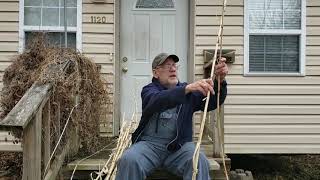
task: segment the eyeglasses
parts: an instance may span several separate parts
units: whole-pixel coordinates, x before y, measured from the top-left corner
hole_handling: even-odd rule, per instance
[[[176,70],[179,69],[180,65],[178,64],[163,64],[165,65],[161,65],[156,68],[161,68],[166,70],[170,70],[171,68],[175,68]]]

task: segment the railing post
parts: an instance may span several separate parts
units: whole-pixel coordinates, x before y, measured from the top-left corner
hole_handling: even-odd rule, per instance
[[[216,157],[221,157],[222,150],[221,147],[221,142],[222,144],[222,148],[224,148],[224,105],[221,105],[220,112],[220,123],[218,123],[217,114],[217,109],[214,114],[215,114],[214,120],[215,118],[214,133],[214,138],[213,151],[214,149],[213,156]],[[220,140],[219,130],[220,129],[221,138]]]
[[[36,115],[34,117],[26,127],[23,131],[23,180],[40,180],[41,178],[41,138],[42,130],[41,126],[42,116],[42,109],[40,108]]]

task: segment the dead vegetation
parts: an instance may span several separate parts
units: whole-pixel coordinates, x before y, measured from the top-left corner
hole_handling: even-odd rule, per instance
[[[55,146],[71,110],[76,106],[74,112],[72,113],[70,127],[79,127],[78,131],[80,142],[80,147],[81,151],[90,153],[95,151],[98,147],[99,129],[100,119],[106,115],[108,109],[107,105],[109,101],[106,87],[106,83],[101,77],[97,67],[91,60],[72,49],[61,48],[53,47],[46,43],[46,36],[43,34],[35,38],[26,51],[12,59],[12,63],[5,71],[3,79],[3,87],[1,96],[0,105],[2,110],[1,115],[1,119],[6,116],[22,97],[26,91],[30,88],[35,81],[42,83],[52,82],[53,86],[53,92],[49,101],[51,124],[50,123],[51,133],[51,147]],[[9,153],[1,153],[1,165],[0,169],[14,167],[20,167],[22,163],[21,155],[18,159]],[[70,67],[65,71],[55,68],[54,70],[53,65],[66,63],[65,62],[70,60]],[[16,129],[13,134],[21,138],[21,130]],[[66,132],[62,141],[62,145],[68,137],[68,132]],[[52,72],[50,76],[48,76],[48,72]]]
[[[251,171],[253,174],[254,179],[263,180],[315,180],[319,179],[320,175],[320,155],[311,155],[305,154],[307,155],[232,155],[228,156],[232,159],[232,169],[243,169]]]

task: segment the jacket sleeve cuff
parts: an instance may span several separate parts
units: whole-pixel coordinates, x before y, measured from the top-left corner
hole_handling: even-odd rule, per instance
[[[178,87],[175,89],[175,93],[171,95],[175,96],[176,99],[181,100],[184,102],[186,96],[185,91],[186,85],[180,87]]]

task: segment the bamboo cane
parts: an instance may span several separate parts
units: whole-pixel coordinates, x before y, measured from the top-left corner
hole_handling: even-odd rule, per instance
[[[196,145],[195,150],[193,157],[193,171],[192,180],[196,180],[196,176],[198,172],[198,162],[199,158],[200,146],[202,139],[204,127],[205,124],[207,111],[210,98],[210,91],[208,91],[206,99],[203,117],[201,122],[200,131],[199,137]],[[224,0],[223,5],[222,14],[220,18],[220,25],[218,33],[217,41],[215,46],[215,50],[214,54],[213,61],[212,65],[210,78],[213,79],[214,75],[214,66],[216,62],[217,58],[217,53],[218,47],[221,42],[221,38],[223,30],[223,22],[224,14],[226,7],[227,0]],[[219,101],[220,90],[218,90],[217,105],[218,110],[220,110],[220,106]],[[220,85],[219,78],[218,79],[218,86]],[[227,180],[229,179],[228,176],[226,176]],[[221,51],[220,54],[221,56]]]
[[[218,133],[220,145],[221,153],[220,155],[222,159],[224,170],[225,176],[227,180],[229,179],[228,173],[226,168],[225,159],[224,147],[224,143],[222,140],[221,117],[220,101],[220,96],[221,84],[220,80],[221,82],[220,76],[218,76],[218,88],[217,105],[217,113]],[[219,47],[220,51],[219,54],[219,60],[221,59],[222,53],[222,44],[223,46],[222,40],[222,36],[220,36],[220,40]],[[224,7],[226,6],[223,6],[222,12],[222,16],[224,17],[224,13],[225,11]],[[223,22],[221,23],[222,25],[224,24],[223,20],[225,19],[223,17],[221,20]],[[222,28],[221,34],[223,35],[223,25]]]
[[[124,122],[120,130],[120,134],[117,143],[116,147],[111,154],[109,158],[100,172],[96,173],[98,175],[94,180],[102,179],[103,176],[105,176],[105,179],[110,180],[108,179],[113,179],[115,176],[117,167],[116,164],[123,153],[125,149],[127,149],[131,144],[131,138],[130,136],[132,131],[136,128],[137,122],[136,113],[134,112],[133,114],[130,122],[125,121],[123,116],[123,122]],[[94,179],[94,178],[91,177],[91,179]]]

